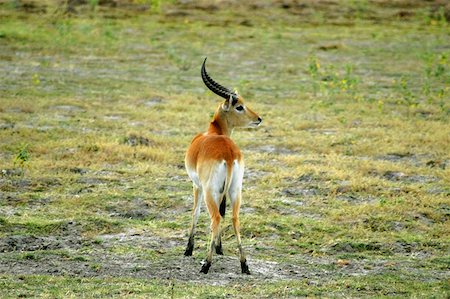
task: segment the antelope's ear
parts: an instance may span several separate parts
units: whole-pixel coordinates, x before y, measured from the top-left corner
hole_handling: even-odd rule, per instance
[[[231,96],[227,99],[225,101],[222,105],[222,109],[225,111],[229,111],[232,105],[234,104],[231,104],[235,101],[232,95],[229,95]]]

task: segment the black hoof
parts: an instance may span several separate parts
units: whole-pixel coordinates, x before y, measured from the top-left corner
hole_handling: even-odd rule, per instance
[[[193,247],[189,248],[187,248],[184,253],[184,256],[192,256],[193,251]]]
[[[250,272],[246,261],[242,262],[241,260],[241,266],[242,274],[246,274],[250,275],[251,274]]]
[[[204,262],[203,264],[200,272],[206,274],[207,274],[211,265],[211,262]]]
[[[216,246],[215,250],[216,248],[216,254],[220,255],[224,255],[223,254],[222,246]]]
[[[192,256],[193,251],[194,247],[194,241],[192,237],[190,239],[189,237],[188,245],[187,243],[186,249],[184,253],[185,256]]]

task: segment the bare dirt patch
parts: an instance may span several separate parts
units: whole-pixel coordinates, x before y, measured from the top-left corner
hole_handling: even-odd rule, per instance
[[[77,249],[81,247],[82,243],[81,238],[73,236],[67,237],[55,237],[57,236],[40,237],[29,235],[30,236],[22,235],[13,235],[0,239],[0,252],[22,252],[44,250],[67,249],[65,248]]]
[[[126,234],[106,235],[100,236],[101,243],[84,242],[79,239],[62,238],[23,236],[11,236],[0,240],[1,257],[0,274],[26,275],[33,274],[62,275],[73,275],[85,277],[126,277],[156,279],[164,279],[206,283],[212,285],[226,285],[245,282],[273,282],[285,280],[304,280],[311,284],[319,285],[338,277],[352,277],[384,273],[392,271],[392,262],[384,259],[369,260],[361,259],[342,259],[326,255],[319,257],[300,254],[296,255],[295,262],[284,263],[259,259],[255,259],[250,256],[248,260],[252,275],[242,275],[240,271],[238,256],[215,256],[210,272],[206,275],[199,273],[204,252],[196,252],[193,257],[184,257],[181,252],[175,254],[166,250],[173,249],[181,249],[184,244],[180,238],[170,238],[166,239],[146,234],[135,234],[131,232]],[[331,250],[336,250],[340,252],[352,252],[362,250],[362,246],[356,247],[348,242],[330,247]],[[115,253],[109,249],[119,244],[133,246],[137,250],[124,254]],[[401,268],[408,272],[414,267],[413,263],[401,262],[395,264],[396,268]],[[428,279],[442,279],[445,275],[445,271],[434,271]],[[154,249],[158,256],[150,258],[144,253]],[[412,248],[413,244],[396,244],[397,247]],[[368,249],[379,250],[379,245]],[[19,252],[22,258],[16,258]]]
[[[330,275],[328,271],[317,271],[314,264],[319,261],[312,263],[309,257],[299,257],[298,264],[276,262],[249,258],[249,265],[253,274],[249,276],[240,274],[239,259],[233,256],[215,256],[210,273],[205,275],[199,273],[203,252],[194,253],[194,257],[185,257],[181,254],[166,253],[168,249],[181,248],[185,244],[181,240],[172,238],[166,239],[146,234],[131,234],[104,235],[99,237],[102,242],[92,246],[89,250],[83,249],[81,239],[25,236],[11,236],[0,240],[0,247],[2,263],[0,267],[0,273],[30,274],[79,275],[87,277],[126,277],[172,279],[183,281],[200,281],[214,285],[219,284],[224,285],[241,281],[273,281],[291,279],[311,279],[317,281]],[[363,275],[368,271],[355,264],[350,267],[339,269],[340,275]],[[112,253],[111,248],[118,245],[125,246],[133,246],[138,250],[133,253],[122,254]],[[333,265],[334,261],[329,258],[324,258],[318,263],[324,265]],[[156,258],[148,258],[143,252],[153,250],[158,254]],[[13,253],[27,253],[20,259],[16,259]],[[65,249],[64,254],[53,251]]]

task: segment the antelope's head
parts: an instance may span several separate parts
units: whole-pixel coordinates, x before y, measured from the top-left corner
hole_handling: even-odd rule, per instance
[[[245,104],[243,99],[237,92],[233,92],[229,89],[216,82],[210,77],[206,71],[205,63],[207,58],[205,58],[201,70],[201,74],[204,84],[214,93],[225,99],[225,100],[219,107],[216,113],[226,120],[228,126],[232,128],[235,127],[256,127],[260,125],[263,120]]]

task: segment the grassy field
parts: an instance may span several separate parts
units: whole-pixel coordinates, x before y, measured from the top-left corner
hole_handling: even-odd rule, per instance
[[[145,1],[126,6],[106,7],[95,2],[70,9],[15,1],[0,1],[0,297],[53,297],[260,298],[325,297],[387,297],[448,298],[450,291],[450,100],[450,60],[448,8],[431,1],[397,1],[390,5],[381,1],[324,1],[299,3],[295,1],[252,1],[246,6],[231,2],[186,1],[182,4]],[[224,256],[214,256],[210,274],[198,274],[209,237],[209,216],[202,210],[193,258],[183,256],[191,214],[192,188],[184,169],[184,153],[193,135],[205,129],[220,100],[201,83],[200,66],[207,55],[209,73],[219,82],[238,91],[265,121],[257,130],[236,130],[232,136],[247,158],[241,214],[242,237],[252,275],[241,275],[236,245],[229,214],[225,215]]]

